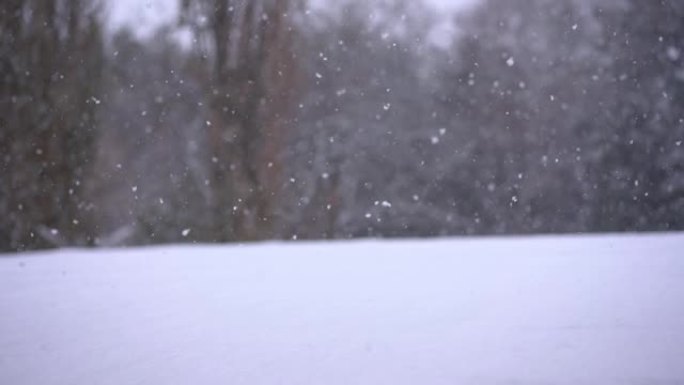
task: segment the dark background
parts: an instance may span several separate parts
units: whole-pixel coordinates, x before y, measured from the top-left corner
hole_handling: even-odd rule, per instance
[[[181,17],[144,40],[124,29],[110,35],[103,24],[106,8],[93,0],[3,0],[0,4],[0,251],[13,251],[62,246],[111,246],[177,242],[225,242],[284,239],[645,231],[684,230],[684,2],[676,0],[485,0],[449,19],[454,31],[434,43],[431,32],[440,15],[418,1],[347,1],[313,9],[303,0],[181,0]],[[185,42],[175,36],[179,28],[187,32]]]

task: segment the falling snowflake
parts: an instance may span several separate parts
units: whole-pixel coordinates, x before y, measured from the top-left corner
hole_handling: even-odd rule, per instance
[[[673,46],[669,46],[667,50],[667,54],[668,58],[672,61],[676,61],[679,59],[680,55],[680,50],[677,48]]]

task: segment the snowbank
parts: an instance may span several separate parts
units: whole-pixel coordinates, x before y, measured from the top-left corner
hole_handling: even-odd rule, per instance
[[[270,244],[254,246],[186,246],[97,251],[66,250],[13,258],[0,258],[0,384],[501,384],[684,384],[684,235],[673,235],[564,237],[301,244]]]

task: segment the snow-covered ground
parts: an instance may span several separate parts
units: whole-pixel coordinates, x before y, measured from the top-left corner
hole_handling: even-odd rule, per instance
[[[20,257],[0,257],[0,384],[232,384],[631,384],[684,384],[684,234],[634,236],[608,236],[336,243],[241,246],[164,247],[141,249],[96,251],[65,250]]]

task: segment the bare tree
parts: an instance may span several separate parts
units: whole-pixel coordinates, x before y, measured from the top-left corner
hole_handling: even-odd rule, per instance
[[[0,5],[0,66],[3,79],[0,86],[0,117],[2,129],[0,136],[0,151],[2,158],[1,208],[0,231],[2,248],[17,249],[70,244],[85,244],[92,240],[88,225],[90,205],[84,193],[88,163],[93,153],[93,139],[96,134],[96,114],[99,78],[102,65],[102,40],[97,3],[87,0],[37,1],[12,1]]]
[[[297,10],[293,1],[186,0],[182,2],[183,22],[192,26],[199,41],[204,42],[202,54],[208,58],[211,71],[208,88],[212,117],[207,123],[211,146],[210,150],[212,162],[211,182],[215,220],[216,240],[256,239],[268,236],[275,222],[273,202],[277,199],[280,182],[278,159],[284,133],[288,124],[289,112],[297,76],[296,59],[291,48],[296,31],[293,19]]]

